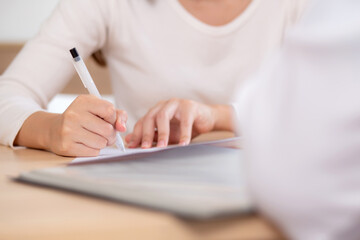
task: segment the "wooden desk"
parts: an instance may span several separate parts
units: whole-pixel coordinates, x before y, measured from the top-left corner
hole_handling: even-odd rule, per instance
[[[96,239],[151,239],[162,240],[177,239],[181,240],[192,239],[257,239],[261,240],[270,239],[281,239],[280,235],[262,218],[258,216],[242,216],[213,221],[197,222],[180,219],[169,214],[132,206],[53,189],[18,183],[10,180],[8,176],[14,176],[23,171],[64,165],[73,159],[58,156],[48,152],[28,149],[20,149],[14,150],[0,145],[0,239],[25,239],[29,240],[54,239],[64,240],[79,239],[91,240]]]

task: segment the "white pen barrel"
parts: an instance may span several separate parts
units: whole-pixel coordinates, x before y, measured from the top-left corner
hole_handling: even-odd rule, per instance
[[[81,80],[91,95],[93,95],[99,98],[101,98],[101,96],[85,64],[75,48],[73,48],[69,50],[74,60],[73,64]],[[116,135],[116,139],[117,139],[116,143],[117,147],[121,149],[124,153],[125,151],[125,147],[122,139],[119,133],[117,131]]]
[[[101,98],[101,96],[93,81],[93,80],[83,61],[79,56],[77,60],[78,61],[74,61],[74,66],[79,76],[85,87],[86,88],[88,89],[89,93],[99,98]]]

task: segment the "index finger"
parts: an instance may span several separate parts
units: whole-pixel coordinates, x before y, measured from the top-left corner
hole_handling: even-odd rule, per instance
[[[112,125],[114,125],[117,117],[116,110],[113,104],[105,100],[97,98],[97,97],[90,95],[90,96],[84,104],[86,104],[89,112],[99,117]]]
[[[194,113],[193,109],[188,109],[185,111],[181,111],[180,120],[180,134],[179,145],[187,145],[190,143],[192,134],[192,130],[194,121]]]
[[[159,112],[156,118],[156,121],[158,133],[157,147],[164,147],[168,145],[169,138],[170,132],[170,121],[174,116],[179,104],[177,101],[169,101]]]

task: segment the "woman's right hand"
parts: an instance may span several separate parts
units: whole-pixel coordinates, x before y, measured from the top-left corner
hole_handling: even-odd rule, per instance
[[[126,128],[127,115],[125,111],[116,110],[110,102],[103,100],[91,95],[79,95],[72,103],[63,114],[54,114],[43,112],[38,112],[33,114],[24,122],[23,126],[18,135],[15,142],[16,144],[30,147],[46,149],[59,155],[68,156],[97,156],[100,150],[115,143],[116,139],[116,131],[124,132]],[[28,142],[31,138],[35,139],[32,144]],[[37,129],[40,131],[33,131]]]

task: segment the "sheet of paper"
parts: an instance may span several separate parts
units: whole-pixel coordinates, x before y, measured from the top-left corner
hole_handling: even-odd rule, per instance
[[[223,139],[221,140],[209,141],[198,143],[194,143],[187,146],[172,145],[164,148],[157,148],[157,147],[146,149],[137,148],[135,149],[131,149],[127,148],[125,153],[120,150],[115,148],[106,148],[101,150],[99,156],[95,157],[82,157],[76,158],[72,161],[70,165],[75,164],[91,162],[105,160],[116,157],[128,157],[132,155],[149,153],[161,151],[165,151],[170,149],[179,148],[187,148],[188,146],[199,145],[208,145],[224,147],[233,148],[241,148],[241,137],[234,137],[232,138]]]

